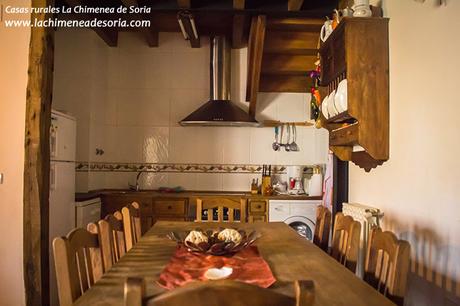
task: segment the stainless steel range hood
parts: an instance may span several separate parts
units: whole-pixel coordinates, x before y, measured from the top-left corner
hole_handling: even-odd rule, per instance
[[[216,36],[211,38],[210,55],[210,100],[178,123],[183,126],[258,126],[259,124],[255,119],[242,109],[230,101],[231,67],[231,55],[229,41],[223,36]]]

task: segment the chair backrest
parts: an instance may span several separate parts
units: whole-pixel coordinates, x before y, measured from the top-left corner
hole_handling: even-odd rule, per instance
[[[270,290],[264,289],[257,286],[235,281],[227,280],[223,280],[208,282],[193,282],[184,286],[157,296],[146,301],[144,291],[145,286],[143,280],[138,278],[128,278],[125,284],[124,294],[126,306],[140,306],[144,305],[167,306],[185,305],[190,306],[235,306],[240,305],[263,306],[308,306],[313,305],[314,299],[314,285],[312,281],[298,281],[294,282],[295,298]]]
[[[361,224],[350,216],[346,216],[339,212],[336,215],[334,225],[331,254],[334,258],[353,272],[356,272],[360,242]]]
[[[125,235],[126,247],[126,251],[128,251],[137,243],[141,236],[141,225],[140,206],[136,201],[122,208],[122,216]]]
[[[402,240],[398,240],[396,236],[391,232],[387,231],[383,232],[380,228],[374,228],[371,233],[367,253],[364,272],[364,280],[398,305],[403,305],[409,268],[410,256],[410,244],[406,241]]]
[[[322,205],[318,205],[316,213],[316,219],[314,235],[313,239],[313,243],[322,249],[326,252],[328,252],[329,240],[329,236],[331,221],[331,212],[327,208]]]
[[[107,215],[104,219],[98,222],[100,241],[102,252],[104,267],[106,271],[112,267],[126,252],[125,237],[122,215],[118,210],[113,215],[111,214]]]
[[[53,248],[59,300],[61,306],[73,305],[73,302],[94,284],[102,275],[104,271],[102,261],[96,224],[90,223],[88,226],[89,231],[85,229],[79,228],[73,230],[65,237],[58,237],[53,240]]]
[[[242,198],[238,200],[227,198],[219,198],[208,197],[206,198],[198,198],[196,202],[197,202],[196,216],[196,221],[213,221],[224,222],[224,209],[228,209],[228,220],[226,220],[230,222],[239,221],[245,223],[246,221],[247,200]],[[239,220],[235,220],[235,211],[240,211],[240,216]],[[203,210],[207,210],[207,218],[203,219],[202,216]],[[217,209],[217,220],[214,220],[213,211],[215,209]]]

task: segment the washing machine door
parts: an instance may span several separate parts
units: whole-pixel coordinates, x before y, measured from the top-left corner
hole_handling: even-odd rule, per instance
[[[315,227],[315,223],[311,220],[305,217],[299,216],[295,216],[287,219],[284,222],[294,229],[299,235],[311,241],[313,240],[314,231]]]

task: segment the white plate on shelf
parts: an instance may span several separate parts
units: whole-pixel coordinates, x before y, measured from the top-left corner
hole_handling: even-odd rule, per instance
[[[206,271],[204,275],[208,280],[217,280],[224,279],[228,277],[232,274],[233,270],[231,267],[227,267],[225,266],[221,268],[211,268]]]
[[[344,79],[339,83],[335,97],[334,102],[336,108],[339,113],[345,112],[346,111],[348,107],[347,102],[347,79]]]
[[[328,97],[327,107],[328,111],[330,117],[332,117],[338,114],[338,112],[334,104],[336,91],[334,90],[333,90]]]
[[[328,108],[327,103],[328,105],[328,100],[329,96],[326,96],[323,100],[321,104],[321,110],[323,114],[323,115],[327,120],[329,117]]]

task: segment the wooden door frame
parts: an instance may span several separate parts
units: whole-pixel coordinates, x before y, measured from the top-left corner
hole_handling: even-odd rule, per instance
[[[333,184],[332,215],[332,225],[334,225],[335,217],[336,212],[342,212],[342,204],[349,202],[349,162],[340,160],[334,153],[333,158]]]
[[[48,28],[32,27],[30,39],[28,77],[26,103],[25,141],[24,174],[23,219],[23,267],[26,305],[30,306],[41,305],[49,305],[49,178],[50,168],[49,137],[51,118],[52,90],[53,86],[54,46],[54,28]],[[33,0],[32,7],[45,7],[54,5],[54,0]],[[33,13],[30,18],[40,20],[52,18],[52,14],[39,14]]]

